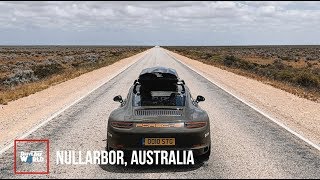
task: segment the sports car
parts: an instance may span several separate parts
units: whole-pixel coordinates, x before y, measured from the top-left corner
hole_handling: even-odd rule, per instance
[[[122,150],[126,151],[137,150],[192,150],[195,156],[205,160],[209,159],[211,146],[209,117],[205,111],[199,107],[198,103],[205,100],[204,96],[199,96],[195,99],[191,96],[191,92],[183,80],[180,79],[176,71],[171,68],[161,67],[160,66],[148,68],[143,70],[130,88],[126,99],[122,99],[121,95],[116,96],[113,100],[121,103],[120,107],[111,112],[108,121],[106,146],[106,150]]]

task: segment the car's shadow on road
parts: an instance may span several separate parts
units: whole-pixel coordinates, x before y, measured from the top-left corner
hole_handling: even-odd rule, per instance
[[[99,165],[101,169],[102,169],[109,172],[118,173],[145,173],[164,172],[180,172],[193,171],[199,168],[205,164],[202,162],[196,162],[192,165],[129,165],[129,162],[127,166],[121,165]]]

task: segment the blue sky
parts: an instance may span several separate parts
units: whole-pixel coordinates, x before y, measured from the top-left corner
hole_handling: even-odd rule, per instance
[[[261,1],[211,1],[195,2],[191,1],[183,2],[162,2],[158,1],[146,2],[105,2],[99,1],[69,2],[47,2],[43,1],[31,2],[16,1],[18,2],[0,2],[0,45],[7,45],[125,45],[243,45],[300,44],[320,44],[320,2]]]

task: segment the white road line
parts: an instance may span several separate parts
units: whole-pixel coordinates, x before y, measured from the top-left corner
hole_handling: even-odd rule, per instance
[[[115,73],[111,75],[109,79],[105,81],[92,90],[87,93],[78,99],[74,101],[70,104],[68,105],[56,112],[48,118],[40,123],[24,134],[18,138],[16,138],[20,140],[25,138],[50,121],[66,110],[72,106],[76,104],[93,92],[118,75],[122,72],[124,71],[135,63],[137,62],[146,56],[150,51],[150,49],[141,57],[137,57],[133,62],[128,64]],[[12,142],[0,150],[0,155],[5,152],[9,149],[14,146],[14,142]]]
[[[172,55],[170,53],[168,50],[165,50],[168,55],[174,59],[182,64],[183,64],[206,79],[214,84],[226,92],[242,102],[250,107],[261,114],[274,122],[283,128],[299,138],[304,141],[308,144],[320,151],[320,146],[291,129],[284,124],[280,122],[281,121],[277,119],[272,117],[266,113],[261,110],[257,107],[251,103],[250,103],[236,95],[231,92],[227,89],[218,84],[201,72],[188,65]]]

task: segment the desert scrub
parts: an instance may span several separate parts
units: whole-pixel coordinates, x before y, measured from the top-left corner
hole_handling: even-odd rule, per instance
[[[114,63],[122,59],[146,50],[150,47],[128,46],[26,46],[16,47],[0,47],[0,104],[6,104],[10,101],[24,97],[47,88],[51,86],[76,77],[80,75],[91,71]]]
[[[167,49],[185,56],[202,62],[211,65],[242,75],[250,77],[272,85],[276,87],[305,98],[316,101],[320,101],[320,46],[251,46],[219,47],[181,47],[165,47]]]
[[[60,73],[64,70],[63,69],[62,65],[56,62],[52,62],[52,63],[45,64],[41,64],[33,66],[32,69],[36,77],[40,79],[46,78],[52,75]]]

